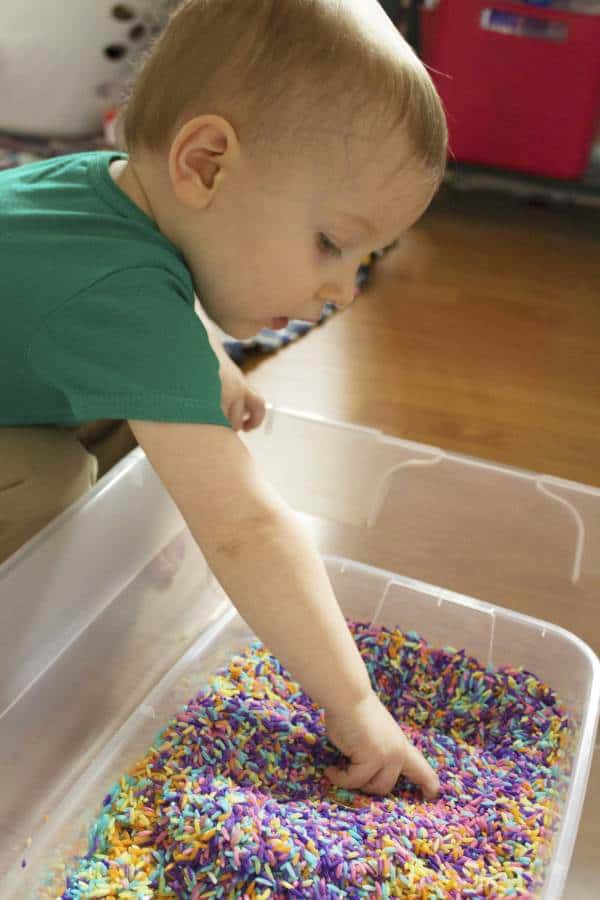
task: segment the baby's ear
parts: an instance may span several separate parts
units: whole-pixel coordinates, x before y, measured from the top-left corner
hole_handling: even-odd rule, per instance
[[[188,207],[197,210],[206,209],[212,201],[223,179],[235,164],[239,156],[239,142],[235,131],[229,122],[223,118],[215,115],[202,115],[191,119],[182,126],[172,142],[169,154],[168,167],[172,188],[178,200]]]

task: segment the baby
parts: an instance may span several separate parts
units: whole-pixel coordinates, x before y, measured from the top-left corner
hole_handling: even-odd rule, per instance
[[[121,119],[125,152],[84,153],[56,158],[0,174],[0,263],[3,275],[0,359],[0,561],[91,485],[100,471],[94,449],[112,423],[129,427],[179,508],[212,569],[244,619],[323,710],[328,737],[350,759],[347,768],[331,767],[324,773],[337,786],[385,795],[403,773],[433,799],[439,790],[438,777],[377,698],[338,605],[317,550],[289,508],[259,474],[237,431],[260,426],[265,406],[224,354],[214,324],[236,338],[249,338],[265,326],[280,327],[290,318],[316,321],[326,300],[343,309],[352,301],[357,269],[368,252],[390,244],[423,214],[441,181],[446,156],[446,125],[440,102],[425,70],[375,0],[188,0],[176,10],[141,66]]]

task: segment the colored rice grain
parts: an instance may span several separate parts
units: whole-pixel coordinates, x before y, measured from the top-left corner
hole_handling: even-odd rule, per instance
[[[401,778],[392,794],[382,798],[336,789],[323,776],[324,767],[344,760],[326,738],[322,714],[259,641],[233,660],[166,726],[142,760],[113,787],[90,833],[88,853],[69,870],[63,900],[100,897],[133,900],[144,898],[261,898],[457,898],[530,897],[542,882],[559,799],[567,780],[573,741],[571,726],[550,688],[525,671],[508,668],[488,671],[463,651],[433,649],[415,633],[349,623],[378,695],[438,772],[443,789],[437,802],[424,802],[418,789]]]

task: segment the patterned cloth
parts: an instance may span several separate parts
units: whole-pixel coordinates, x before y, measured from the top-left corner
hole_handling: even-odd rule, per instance
[[[6,134],[0,134],[0,171],[55,156],[92,150],[110,150],[114,147],[105,135],[90,136],[86,138],[72,139],[22,137]],[[239,341],[224,336],[223,342],[225,349],[238,365],[242,365],[249,353],[272,353],[296,340],[331,317],[337,309],[333,304],[329,303],[324,306],[318,325],[296,320],[290,321],[286,328],[276,331],[265,328],[257,335],[249,340]],[[384,250],[371,254],[358,269],[355,297],[363,290],[369,280],[374,262],[391,248],[387,246]]]

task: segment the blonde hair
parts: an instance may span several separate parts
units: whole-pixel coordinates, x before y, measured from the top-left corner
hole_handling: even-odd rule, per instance
[[[442,105],[426,69],[391,24],[375,16],[379,28],[372,32],[355,13],[361,5],[372,15],[375,0],[185,0],[173,11],[165,28],[142,59],[127,102],[121,113],[120,128],[125,149],[134,157],[138,150],[166,151],[181,126],[196,114],[213,113],[229,119],[241,140],[272,147],[293,132],[295,138],[309,130],[315,140],[326,133],[339,133],[359,118],[368,122],[370,135],[374,116],[381,134],[403,125],[414,153],[439,181],[442,177],[446,162],[447,128]]]

